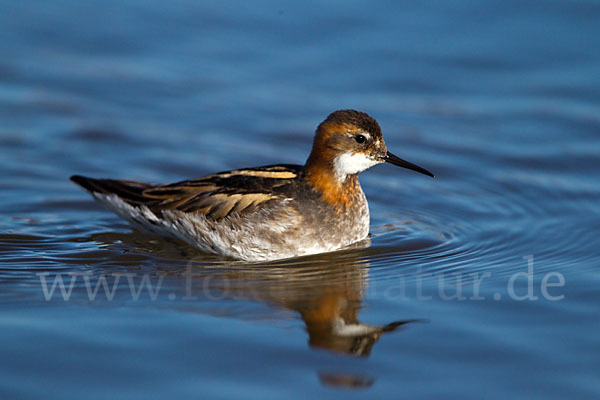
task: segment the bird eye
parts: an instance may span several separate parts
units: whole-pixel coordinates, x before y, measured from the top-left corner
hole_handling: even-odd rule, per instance
[[[355,141],[360,144],[362,144],[366,142],[366,137],[364,135],[360,134],[359,134],[355,136]]]

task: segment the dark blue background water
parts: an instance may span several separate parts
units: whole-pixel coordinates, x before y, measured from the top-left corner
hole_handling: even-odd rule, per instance
[[[600,164],[600,3],[593,1],[296,2],[100,1],[0,2],[0,364],[1,398],[231,398],[318,397],[499,398],[597,398],[600,394],[599,284]],[[158,182],[201,176],[216,171],[277,162],[304,163],[315,127],[330,111],[342,108],[358,108],[379,119],[390,150],[437,173],[435,180],[389,166],[378,166],[360,176],[372,210],[372,247],[268,265],[244,265],[197,252],[185,245],[136,233],[67,180],[71,173]],[[340,320],[378,325],[415,320],[379,337],[345,337],[333,329]],[[73,289],[65,302],[58,286],[50,297],[45,292],[59,276]],[[114,294],[89,294],[104,278]],[[155,296],[142,286],[144,277],[156,289]]]

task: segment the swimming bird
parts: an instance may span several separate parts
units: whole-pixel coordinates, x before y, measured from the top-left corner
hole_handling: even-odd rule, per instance
[[[91,193],[94,198],[138,229],[151,233],[178,238],[204,251],[248,261],[269,261],[338,250],[366,239],[369,233],[370,217],[367,200],[358,180],[359,173],[377,164],[388,163],[410,169],[434,177],[431,172],[396,156],[388,151],[379,125],[376,120],[365,113],[354,110],[339,110],[330,114],[317,128],[311,152],[304,166],[287,164],[265,166],[222,172],[200,178],[160,185],[122,180],[97,179],[74,175],[70,179]]]

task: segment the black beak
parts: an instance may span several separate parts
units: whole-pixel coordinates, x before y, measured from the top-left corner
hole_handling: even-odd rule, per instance
[[[434,174],[427,170],[423,168],[402,159],[394,155],[388,151],[384,157],[384,161],[391,164],[409,169],[422,173],[429,176],[434,177]]]

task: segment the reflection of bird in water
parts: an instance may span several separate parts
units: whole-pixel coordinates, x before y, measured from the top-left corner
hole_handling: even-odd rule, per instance
[[[299,313],[306,326],[309,337],[309,344],[312,348],[328,350],[354,356],[368,356],[373,346],[382,335],[414,320],[395,321],[381,325],[371,325],[359,322],[358,316],[368,279],[368,264],[359,262],[349,253],[341,255],[339,253],[312,263],[306,261],[301,265],[272,265],[216,272],[212,269],[210,276],[214,283],[217,275],[223,284],[221,289],[222,293],[228,297],[257,300]],[[194,272],[198,274],[198,282],[202,281],[201,276],[206,276],[200,268]]]
[[[343,254],[335,253],[327,257],[320,256],[319,260],[311,263],[306,261],[300,265],[263,266],[217,272],[225,285],[222,292],[236,298],[255,300],[296,312],[301,316],[309,336],[308,344],[312,349],[326,350],[341,354],[359,357],[368,357],[374,345],[382,335],[414,320],[395,321],[378,326],[361,323],[358,319],[363,297],[368,283],[368,264],[359,261],[349,253]],[[374,384],[375,379],[368,370],[351,372],[336,368],[323,370],[320,366],[317,374],[321,383],[325,386],[356,389],[367,388]]]
[[[372,347],[384,333],[393,331],[398,327],[415,320],[397,321],[380,326],[365,324],[358,321],[358,313],[361,301],[350,301],[341,294],[329,294],[310,302],[306,303],[303,310],[299,310],[306,325],[309,336],[309,345],[314,348],[325,349],[341,353],[359,356],[369,356]]]

